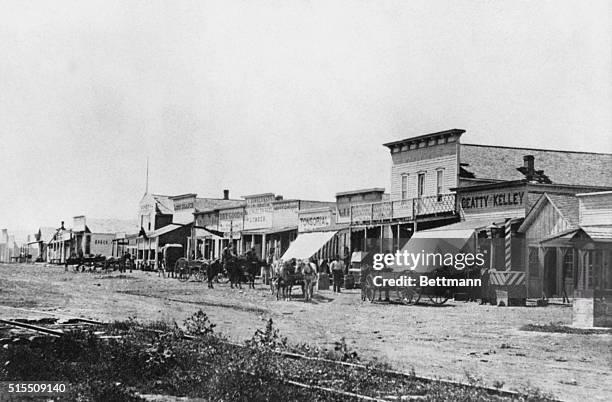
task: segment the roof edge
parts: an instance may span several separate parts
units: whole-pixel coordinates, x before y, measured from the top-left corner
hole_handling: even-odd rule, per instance
[[[612,153],[606,153],[583,151],[573,151],[554,149],[535,148],[521,147],[503,146],[497,145],[477,144],[465,143],[461,143],[461,146],[483,147],[492,148],[513,149],[520,150],[534,151],[555,152],[567,153],[588,154],[603,155],[612,156]]]
[[[454,134],[459,135],[465,134],[466,130],[454,128],[452,129],[437,132],[420,135],[418,136],[410,137],[400,140],[383,143],[382,145],[389,148],[396,145],[402,144],[407,142],[411,142],[427,138],[439,136],[450,135]]]

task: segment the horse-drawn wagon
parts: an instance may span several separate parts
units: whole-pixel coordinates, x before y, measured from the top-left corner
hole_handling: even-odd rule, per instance
[[[66,269],[68,266],[72,266],[74,272],[85,272],[86,269],[90,271],[96,272],[97,269],[104,270],[108,269],[107,257],[100,255],[94,256],[79,256],[81,257],[73,256],[66,259],[65,263]]]
[[[169,277],[175,277],[180,281],[185,282],[192,276],[201,281],[206,276],[206,262],[202,260],[189,260],[183,256],[183,246],[180,244],[166,244],[159,249],[162,255],[160,263],[160,271],[163,273],[167,272]]]
[[[441,270],[435,270],[429,273],[420,273],[410,270],[401,271],[369,270],[362,282],[362,300],[376,301],[377,291],[379,301],[384,294],[387,301],[393,296],[402,303],[407,304],[417,304],[427,297],[428,301],[435,305],[443,305],[452,295],[452,287],[446,286],[420,286],[420,277],[425,276],[429,279],[440,277],[446,277]]]
[[[209,263],[205,260],[200,259],[196,260],[190,260],[184,257],[180,257],[176,262],[175,269],[175,273],[179,281],[184,282],[188,280],[193,276],[196,281],[204,281],[207,275],[207,271]]]
[[[274,270],[274,277],[270,284],[272,293],[276,295],[277,301],[281,298],[291,300],[292,296],[292,290],[294,286],[301,286],[303,296],[306,301],[311,299],[314,292],[314,286],[316,285],[318,276],[316,269],[310,265],[307,261],[300,261],[295,266],[291,260],[283,263],[281,261]]]

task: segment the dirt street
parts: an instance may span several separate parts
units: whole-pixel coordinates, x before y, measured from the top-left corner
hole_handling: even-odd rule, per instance
[[[255,290],[234,290],[223,284],[210,291],[203,282],[181,282],[175,279],[159,278],[157,274],[136,271],[122,275],[65,272],[63,267],[36,265],[0,265],[0,316],[8,318],[26,317],[34,318],[46,315],[24,310],[38,310],[102,320],[124,320],[132,317],[138,320],[174,320],[180,323],[199,309],[204,310],[220,331],[239,342],[247,339],[271,317],[284,336],[294,343],[307,343],[330,347],[343,336],[351,348],[364,357],[387,361],[397,368],[407,371],[414,369],[417,374],[466,381],[472,377],[491,387],[496,382],[503,382],[506,389],[537,387],[563,400],[612,400],[612,335],[577,335],[520,331],[523,324],[571,323],[571,308],[559,306],[541,308],[480,306],[475,303],[449,302],[443,307],[419,306],[362,302],[358,290],[346,291],[339,295],[322,290],[307,304],[301,300],[277,301],[262,284]]]

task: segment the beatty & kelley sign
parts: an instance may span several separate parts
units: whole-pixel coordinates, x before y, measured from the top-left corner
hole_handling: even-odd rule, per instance
[[[522,207],[523,205],[525,193],[524,191],[509,191],[507,192],[483,193],[479,193],[462,195],[460,200],[461,206],[464,210],[479,209],[479,210]]]

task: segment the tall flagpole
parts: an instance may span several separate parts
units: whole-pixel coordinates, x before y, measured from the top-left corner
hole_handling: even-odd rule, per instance
[[[149,175],[149,159],[147,156],[146,165],[146,185],[145,194],[148,194]]]

